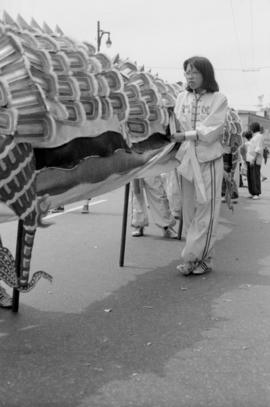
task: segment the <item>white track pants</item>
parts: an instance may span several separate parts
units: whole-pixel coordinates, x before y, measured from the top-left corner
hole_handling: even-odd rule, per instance
[[[200,164],[200,167],[205,188],[207,199],[206,203],[201,204],[196,201],[195,189],[193,183],[188,181],[182,176],[183,206],[183,226],[186,236],[186,243],[182,253],[182,258],[184,262],[194,262],[204,260],[208,260],[212,257],[213,247],[217,237],[217,229],[220,209],[221,197],[221,189],[223,174],[223,159],[222,157],[214,161]]]
[[[180,176],[176,168],[175,170],[162,174],[162,177],[164,181],[165,190],[166,190],[170,208],[173,215],[179,217],[181,213],[182,204],[181,199],[181,183]]]
[[[146,202],[144,194],[145,193],[153,219],[156,225],[160,227],[173,226],[176,222],[170,210],[169,203],[163,181],[161,175],[137,180],[132,183],[133,190],[132,203],[132,226],[137,227],[143,227],[148,226],[149,222],[148,217]]]

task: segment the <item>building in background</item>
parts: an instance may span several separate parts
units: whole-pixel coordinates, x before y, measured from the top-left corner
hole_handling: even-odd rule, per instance
[[[242,122],[243,131],[247,131],[249,127],[252,122],[258,122],[264,129],[265,140],[265,144],[269,147],[270,147],[270,110],[269,108],[265,108],[259,111],[239,110],[238,109],[238,114]]]

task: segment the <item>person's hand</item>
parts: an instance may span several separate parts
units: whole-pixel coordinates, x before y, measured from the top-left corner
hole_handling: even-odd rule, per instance
[[[250,166],[254,166],[255,161],[253,160],[251,161],[250,162]]]
[[[185,140],[185,133],[183,132],[177,132],[173,134],[172,137],[172,141],[179,142],[181,142]]]

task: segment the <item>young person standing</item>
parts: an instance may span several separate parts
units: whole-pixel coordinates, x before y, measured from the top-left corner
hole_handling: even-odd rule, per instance
[[[176,267],[182,275],[201,274],[212,270],[213,248],[217,235],[217,228],[221,199],[221,189],[223,174],[223,155],[222,136],[228,105],[226,97],[219,92],[219,87],[216,81],[213,66],[207,58],[195,56],[186,60],[183,65],[187,83],[186,91],[179,94],[176,102],[175,113],[180,125],[180,130],[173,135],[174,140],[182,143],[176,156],[180,162],[179,170],[182,175],[183,211],[184,228],[186,232],[186,243],[181,255],[183,263]]]

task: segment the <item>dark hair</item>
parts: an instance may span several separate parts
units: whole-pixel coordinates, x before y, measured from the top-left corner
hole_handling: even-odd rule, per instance
[[[250,124],[250,129],[252,133],[260,132],[261,128],[260,124],[258,122],[254,122]]]
[[[243,137],[244,137],[249,141],[252,137],[252,132],[250,131],[247,131],[243,132]]]
[[[184,71],[186,72],[188,65],[195,68],[202,74],[203,80],[202,88],[208,92],[214,93],[215,92],[219,91],[219,87],[216,81],[215,76],[214,69],[210,61],[206,58],[204,57],[194,56],[184,61],[183,68],[184,66]],[[190,92],[193,91],[188,85],[186,89]]]

